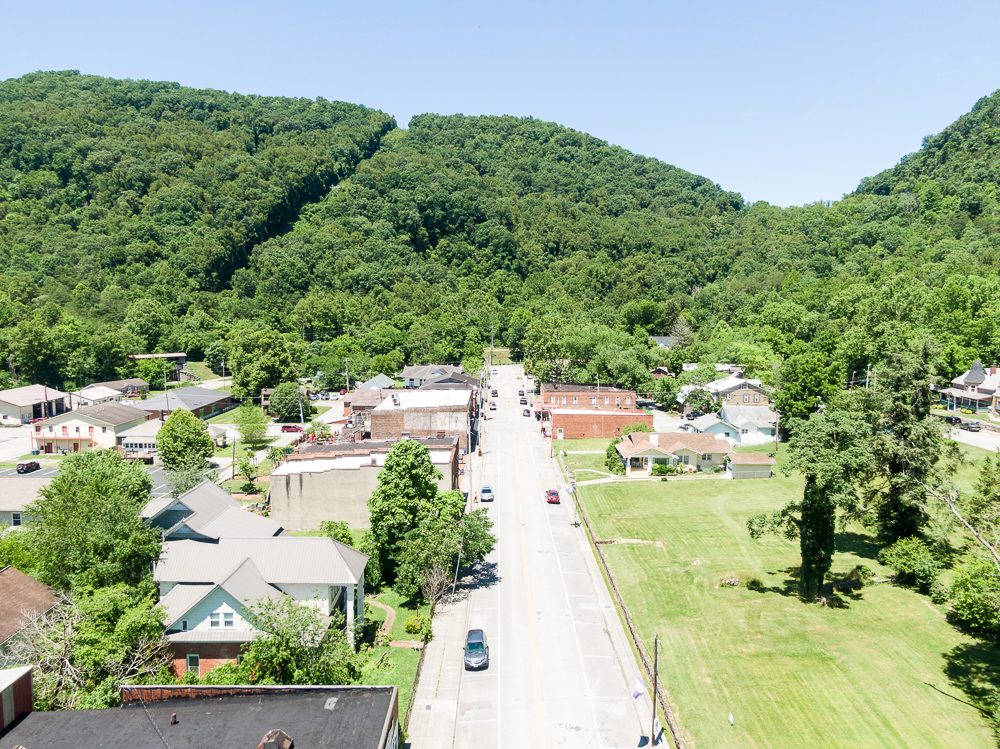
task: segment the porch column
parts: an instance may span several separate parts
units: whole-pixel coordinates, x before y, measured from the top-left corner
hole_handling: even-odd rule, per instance
[[[354,621],[354,608],[356,589],[354,584],[345,586],[346,612],[346,622],[348,637],[350,644],[354,647],[354,633],[353,629]]]
[[[364,579],[363,577],[358,581],[357,592],[357,617],[360,624],[364,624]]]

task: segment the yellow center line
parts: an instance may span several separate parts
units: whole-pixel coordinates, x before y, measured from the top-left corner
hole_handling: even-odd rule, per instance
[[[540,746],[546,746],[544,723],[542,711],[542,695],[540,684],[534,623],[534,613],[531,595],[527,549],[520,482],[520,471],[518,467],[517,452],[517,442],[514,432],[510,436],[513,444],[513,450],[519,526],[524,576],[524,587],[528,611],[529,638],[531,649],[531,657],[538,724],[540,736]]]

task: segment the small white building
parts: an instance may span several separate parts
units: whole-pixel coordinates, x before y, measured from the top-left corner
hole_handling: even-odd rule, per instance
[[[15,423],[27,423],[32,420],[51,417],[70,410],[69,394],[42,385],[29,385],[0,391],[0,421],[6,424]]]
[[[70,401],[73,409],[110,402],[120,402],[124,395],[119,391],[112,388],[102,386],[92,385],[77,391],[73,391],[69,393]]]
[[[726,463],[727,473],[734,479],[770,478],[773,474],[773,467],[776,463],[775,459],[764,453],[741,453],[731,452],[726,457]]]

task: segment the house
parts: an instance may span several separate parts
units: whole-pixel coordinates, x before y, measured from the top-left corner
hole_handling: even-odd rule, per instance
[[[28,518],[24,513],[24,508],[40,497],[40,491],[50,483],[54,477],[50,476],[20,475],[0,476],[0,533],[6,528],[19,527],[26,523]]]
[[[643,410],[617,410],[612,407],[604,410],[582,408],[553,408],[545,404],[543,414],[548,417],[550,430],[555,439],[610,438],[620,436],[625,426],[640,424],[653,427],[653,415]]]
[[[458,373],[464,373],[464,368],[460,365],[419,365],[405,367],[399,376],[404,380],[404,386],[407,388],[415,388],[419,387],[427,380],[433,377]]]
[[[370,432],[372,440],[392,440],[404,437],[435,437],[458,436],[461,450],[470,450],[470,443],[476,443],[478,436],[476,404],[471,390],[393,390],[370,413]]]
[[[18,423],[27,423],[36,419],[47,418],[70,410],[69,394],[41,385],[29,385],[0,391],[0,422],[5,424]]]
[[[155,353],[153,354],[137,354],[129,355],[128,358],[134,360],[155,360],[176,370],[179,370],[185,366],[187,362],[186,353]]]
[[[648,475],[654,465],[674,466],[688,471],[699,470],[710,470],[716,466],[722,467],[730,446],[727,441],[708,434],[658,433],[632,432],[624,437],[615,447],[626,469],[626,476]]]
[[[209,542],[214,542],[224,537],[257,538],[268,538],[288,534],[278,521],[250,512],[218,485],[207,480],[175,498],[169,495],[150,500],[139,514],[145,523],[162,530],[164,541],[191,539]]]
[[[727,471],[733,479],[770,478],[773,474],[772,466],[776,465],[776,460],[765,453],[739,453],[731,452],[726,455],[727,465]]]
[[[667,349],[680,345],[681,339],[673,336],[650,336],[649,340],[654,343],[658,347]]]
[[[669,368],[662,366],[657,366],[650,371],[655,379],[659,379],[665,377],[674,377],[675,375],[669,371]]]
[[[181,409],[190,411],[200,418],[206,419],[230,409],[235,405],[232,394],[227,392],[192,386],[186,386],[172,390],[137,403],[145,410],[153,412],[156,417],[163,419],[175,410]]]
[[[964,409],[979,413],[985,413],[991,410],[997,412],[1000,408],[1000,372],[995,364],[986,370],[980,360],[976,360],[970,369],[951,381],[951,387],[940,390],[940,403],[951,411]]]
[[[756,406],[732,405],[724,404],[719,412],[719,417],[727,428],[732,427],[732,437],[740,444],[762,444],[774,441],[776,435],[778,423],[778,415],[766,406]]]
[[[629,410],[637,408],[635,391],[621,388],[614,385],[598,385],[574,383],[541,383],[540,388],[540,398],[544,410],[555,408],[601,409],[608,408]]]
[[[132,460],[155,461],[158,453],[158,435],[165,422],[154,418],[120,432],[116,436],[117,447],[126,459]],[[208,432],[217,448],[226,447],[228,437],[227,426],[208,424]]]
[[[367,500],[378,486],[378,477],[384,467],[386,457],[397,440],[327,443],[300,446],[270,476],[270,516],[285,527],[297,530],[313,530],[326,520],[345,521],[352,528],[369,528],[370,522]],[[459,461],[458,439],[455,435],[439,438],[416,438],[429,448],[431,461],[442,475],[435,483],[442,492],[458,489]]]
[[[443,390],[447,389],[474,390],[480,388],[480,381],[472,376],[462,373],[453,373],[449,375],[440,375],[429,378],[422,383],[418,388],[422,390]]]
[[[275,388],[263,388],[260,393],[260,402],[261,408],[265,410],[265,412],[268,411],[271,397],[275,391]]]
[[[769,398],[762,388],[762,384],[760,380],[745,377],[741,370],[727,377],[715,380],[702,385],[686,385],[681,388],[677,398],[678,403],[685,407],[686,413],[691,410],[686,404],[689,395],[696,390],[706,390],[715,403],[721,405],[743,405],[766,406],[770,403]]]
[[[379,373],[370,379],[356,386],[356,391],[368,390],[391,389],[395,387],[395,382],[393,378],[383,373]]]
[[[123,396],[130,397],[135,397],[147,394],[149,390],[149,383],[140,378],[131,378],[122,380],[92,383],[87,387],[105,387],[119,391]]]
[[[117,390],[100,386],[89,386],[80,390],[70,392],[69,395],[71,405],[73,409],[109,402],[120,402],[123,397],[122,393]]]
[[[0,649],[29,623],[45,613],[58,603],[58,597],[52,589],[30,576],[11,566],[0,567]]]
[[[399,699],[397,686],[199,686],[178,684],[120,687],[121,706],[114,708],[33,712],[31,666],[0,671],[0,682],[5,726],[11,724],[3,739],[3,747],[44,747],[48,749],[81,749],[85,747],[116,746],[125,749],[161,749],[169,747],[241,747],[267,749],[334,747],[341,749],[395,749],[400,746]]]
[[[72,453],[93,449],[115,448],[118,434],[151,418],[150,412],[114,400],[97,405],[87,406],[42,421],[34,425],[32,433],[32,449],[48,454],[57,453]]]
[[[366,414],[380,404],[388,395],[390,391],[379,389],[370,389],[360,390],[344,395],[344,414],[349,415],[357,413],[361,413]]]
[[[175,673],[180,676],[191,667],[203,675],[215,665],[236,660],[243,646],[257,636],[257,631],[246,616],[246,608],[256,603],[277,600],[284,596],[316,609],[324,616],[343,615],[349,633],[353,632],[355,622],[362,623],[364,614],[364,573],[368,556],[328,537],[296,537],[284,535],[270,538],[222,538],[212,543],[193,540],[166,541],[152,574],[159,590],[160,604],[165,610],[166,639],[171,644]]]

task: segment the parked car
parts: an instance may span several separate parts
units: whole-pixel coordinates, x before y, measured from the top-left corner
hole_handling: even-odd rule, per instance
[[[689,412],[686,416],[686,419],[691,420],[698,418],[703,415],[700,412],[696,411],[691,411],[693,412]]]
[[[962,424],[962,420],[960,417],[952,416],[946,416],[944,419],[945,423],[951,425],[958,425]]]
[[[480,501],[485,502],[492,502],[494,499],[494,494],[490,485],[483,485],[480,495]]]
[[[527,405],[527,399],[523,397],[521,398],[520,399],[520,404],[523,405]]]
[[[497,407],[495,402],[491,401],[489,405],[489,410],[497,410]]]
[[[320,399],[324,400],[328,400],[329,399],[329,395],[328,391],[324,390],[321,390],[319,394]]]
[[[499,371],[495,368],[492,368],[491,373],[495,376],[498,372]]]
[[[473,629],[468,631],[464,653],[464,665],[467,670],[471,669],[488,668],[489,662],[489,649],[486,637],[482,629]]]
[[[491,392],[491,397],[498,397],[498,390],[494,389]]]
[[[560,504],[560,495],[558,490],[547,490],[545,493],[545,499],[547,503],[554,504]]]
[[[22,461],[17,464],[16,468],[16,472],[20,474],[23,473],[28,473],[40,469],[40,465],[38,461],[32,460],[27,461]]]
[[[304,428],[299,425],[286,424],[281,426],[281,432],[303,432]]]
[[[346,395],[347,392],[346,389],[341,388],[343,389],[340,389],[339,393],[341,396]]]
[[[319,394],[315,392],[311,392],[309,395],[309,399],[312,401],[317,401],[319,398]]]
[[[972,432],[977,432],[981,431],[981,425],[977,422],[963,422],[960,426],[961,429]]]
[[[35,424],[45,420],[46,417],[38,417],[40,418],[35,418],[27,421],[27,424]]]
[[[531,413],[530,409],[524,408],[522,414],[523,412],[523,416],[527,417],[531,417]]]
[[[525,397],[525,392],[523,389],[518,391],[518,395],[523,397],[524,395]]]

